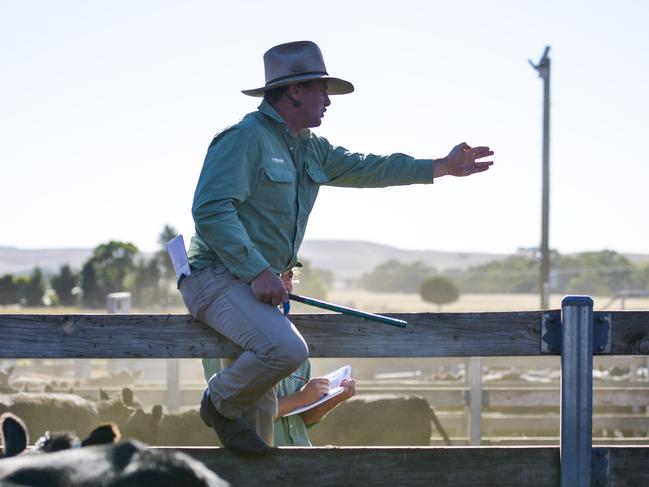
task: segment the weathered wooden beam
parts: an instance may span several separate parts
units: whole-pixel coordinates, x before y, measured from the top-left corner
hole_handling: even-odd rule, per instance
[[[611,355],[649,355],[649,311],[617,311],[610,313],[612,317],[612,340]]]
[[[460,487],[470,486],[529,487],[559,485],[559,449],[550,447],[506,448],[502,447],[436,448],[428,447],[404,448],[352,448],[312,448],[281,448],[260,459],[243,459],[219,448],[184,448],[180,450],[200,460],[234,486],[243,487],[265,485],[280,485],[284,487],[315,485],[321,487],[390,486],[428,487],[432,485]]]
[[[307,341],[312,357],[402,357],[500,355],[536,355],[539,351],[540,312],[517,313],[429,313],[392,315],[408,321],[410,326],[406,330],[335,314],[294,315],[292,319]],[[203,323],[195,321],[188,315],[0,315],[0,334],[3,338],[3,357],[66,358],[165,358],[226,357],[237,356],[239,348]]]
[[[543,487],[559,485],[559,447],[485,447],[387,447],[383,448],[347,447],[281,448],[260,459],[244,459],[219,448],[181,448],[180,450],[199,460],[237,487],[265,485],[281,485],[285,487],[312,485],[323,487],[351,487],[372,485],[373,487],[406,485],[412,487],[439,485],[458,487],[478,486],[519,487]],[[612,487],[649,485],[649,449],[645,446],[619,446],[605,445],[597,448],[608,450],[610,462],[609,483],[602,483]]]
[[[523,312],[390,314],[410,323],[406,330],[337,314],[312,314],[294,315],[292,319],[307,341],[312,357],[428,357],[507,356],[536,355],[540,354],[540,311]],[[0,319],[3,358],[169,358],[232,357],[240,353],[237,347],[203,323],[195,321],[188,315],[21,315],[1,314]],[[649,312],[612,312],[612,353],[619,355],[649,354]]]
[[[646,446],[610,447],[610,487],[637,486],[645,486],[649,485],[649,448]]]

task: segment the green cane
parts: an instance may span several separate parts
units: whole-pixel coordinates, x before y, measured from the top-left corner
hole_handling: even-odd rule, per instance
[[[396,319],[381,315],[365,312],[351,308],[346,307],[311,298],[299,295],[289,294],[289,299],[309,305],[336,312],[348,315],[394,326],[401,328],[406,328],[407,322],[403,320]]]

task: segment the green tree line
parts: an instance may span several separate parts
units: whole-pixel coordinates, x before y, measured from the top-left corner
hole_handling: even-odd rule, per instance
[[[9,274],[0,277],[0,305],[20,304],[27,306],[42,306],[46,305],[75,306],[79,305],[90,308],[105,308],[106,295],[113,292],[130,291],[132,295],[134,304],[140,307],[181,305],[179,294],[175,290],[175,273],[166,251],[166,243],[178,233],[173,227],[166,225],[158,237],[159,249],[149,258],[142,255],[133,243],[112,240],[99,245],[94,249],[90,258],[83,263],[81,269],[77,270],[66,264],[60,267],[59,272],[48,277],[37,267],[30,276],[16,276]]]
[[[417,293],[423,282],[435,275],[442,275],[451,279],[462,293],[539,293],[540,260],[527,256],[515,255],[505,259],[471,267],[465,270],[447,270],[440,272],[422,262],[407,263],[391,260],[378,266],[372,271],[363,275],[358,282],[358,286],[364,289],[380,292],[396,292]],[[553,250],[551,257],[551,268],[550,283],[552,292],[570,294],[612,295],[624,289],[649,290],[649,265],[634,264],[621,254],[610,250],[604,250],[564,256]]]
[[[112,240],[98,245],[78,271],[66,264],[60,267],[58,273],[47,277],[38,267],[28,276],[16,276],[9,274],[0,277],[0,305],[12,305],[16,304],[33,307],[44,306],[81,306],[89,308],[105,308],[107,294],[115,292],[131,292],[134,305],[142,308],[180,306],[182,302],[180,295],[176,288],[176,279],[174,270],[166,249],[166,243],[178,234],[173,227],[166,225],[158,236],[159,249],[149,258],[142,255],[133,243]],[[324,299],[331,280],[331,274],[311,267],[308,262],[302,261],[303,265],[297,274],[301,284],[296,285],[296,291],[317,298]]]

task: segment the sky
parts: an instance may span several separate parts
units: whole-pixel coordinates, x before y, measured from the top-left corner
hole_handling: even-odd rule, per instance
[[[443,158],[458,142],[490,146],[495,152],[493,169],[467,178],[440,177],[434,184],[382,189],[322,188],[305,239],[365,240],[410,249],[504,253],[539,245],[541,234],[542,81],[527,60],[538,62],[547,44],[551,47],[551,183],[550,246],[564,253],[606,249],[632,253],[649,253],[646,201],[649,161],[646,148],[649,100],[649,2],[626,0],[612,1],[383,1],[273,2],[251,1],[76,1],[0,0],[0,228],[0,246],[31,248],[92,247],[112,239],[132,242],[145,251],[156,249],[159,231],[168,223],[189,238],[193,231],[190,203],[211,136],[257,108],[259,101],[239,91],[264,85],[263,52],[278,43],[308,39],[320,44],[330,74],[354,82],[354,94],[334,97],[317,134],[354,152],[385,154],[401,152],[420,158]]]

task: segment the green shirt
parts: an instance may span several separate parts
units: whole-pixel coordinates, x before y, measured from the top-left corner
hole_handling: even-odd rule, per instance
[[[274,424],[274,446],[312,446],[307,432],[308,428],[298,413],[287,417],[279,417]],[[309,380],[311,372],[310,369],[310,363],[307,359],[295,372],[283,379],[277,385],[277,396],[280,398],[298,392],[305,384],[304,379]]]
[[[189,246],[189,262],[197,270],[222,262],[235,276],[248,283],[268,267],[277,274],[293,267],[297,260],[297,253],[303,239],[308,219],[321,185],[352,187],[381,187],[419,183],[431,183],[433,179],[433,164],[431,159],[415,159],[404,154],[380,155],[352,153],[341,147],[334,147],[325,139],[305,129],[296,137],[291,136],[284,121],[268,102],[263,101],[256,112],[249,113],[237,124],[216,135],[208,150],[195,192],[192,210],[196,231]]]
[[[308,428],[303,421],[299,414],[287,417],[281,417],[276,420],[274,424],[274,446],[311,446],[307,430]],[[297,370],[287,377],[278,382],[277,387],[277,396],[280,398],[294,393],[298,391],[303,387],[305,383],[303,379],[309,380],[311,372],[310,367],[310,363],[307,359]],[[221,361],[217,358],[204,358],[202,361],[205,378],[207,382],[211,376],[221,370]]]

